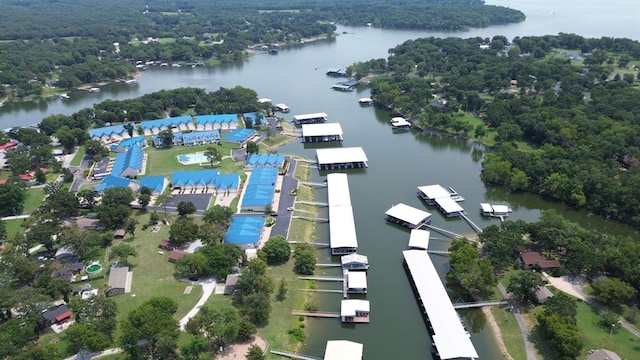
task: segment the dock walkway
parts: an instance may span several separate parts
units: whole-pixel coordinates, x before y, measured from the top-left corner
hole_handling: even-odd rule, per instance
[[[313,317],[326,318],[340,318],[340,313],[336,312],[332,312],[310,311],[303,311],[293,310],[290,314],[297,316]]]
[[[481,228],[477,225],[469,218],[464,214],[461,214],[461,217],[465,220],[466,220],[469,225],[478,233],[480,233],[482,232],[482,228]]]
[[[325,218],[320,218],[304,216],[294,215],[290,217],[293,219],[299,219],[312,221],[317,222],[329,222],[329,219]]]
[[[327,187],[327,183],[308,182],[306,182],[308,181],[299,181],[299,184],[314,187],[312,186],[323,187]]]
[[[323,360],[320,358],[314,357],[287,352],[278,350],[270,350],[271,355],[272,354],[290,358],[292,359],[307,360]]]
[[[462,238],[465,237],[461,235],[447,230],[430,225],[425,225],[428,229],[436,231],[450,237],[455,238]]]
[[[320,248],[324,248],[329,247],[329,244],[325,243],[308,242],[304,241],[289,240],[288,243],[291,244],[307,244]]]
[[[309,280],[324,281],[328,281],[343,282],[346,280],[342,277],[341,277],[333,276],[335,277],[329,276],[299,276],[298,279],[301,280]]]
[[[496,306],[507,305],[510,303],[506,300],[501,300],[497,301],[491,301],[479,302],[461,303],[453,304],[454,309],[458,310],[459,309],[478,308],[488,306]]]
[[[328,205],[328,203],[324,202],[303,201],[296,201],[296,204],[310,205],[314,206],[327,207]]]

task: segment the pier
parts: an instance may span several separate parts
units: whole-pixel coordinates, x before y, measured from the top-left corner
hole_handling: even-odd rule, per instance
[[[316,186],[317,187],[327,187],[327,183],[308,182],[304,181],[299,181],[299,184],[308,186],[312,187]],[[315,165],[315,162],[314,163]]]
[[[463,238],[464,236],[455,233],[447,230],[430,225],[425,225],[426,227],[430,229],[438,232],[455,239],[458,238]]]
[[[296,279],[303,280],[308,280],[325,281],[344,282],[344,277],[328,276],[300,276]]]
[[[305,243],[316,247],[321,248],[329,247],[329,244],[325,243],[308,242],[304,241],[299,241],[291,240],[287,242],[290,244],[301,244]]]
[[[469,218],[464,214],[461,214],[461,217],[466,220],[469,225],[478,233],[482,233],[482,229],[477,225]]]
[[[291,314],[297,316],[313,317],[326,318],[339,318],[341,317],[340,313],[334,312],[309,311],[303,311],[293,310]]]
[[[449,256],[451,252],[447,251],[429,250],[426,251],[430,254],[431,254],[443,256]]]
[[[317,267],[327,268],[330,267],[341,267],[341,264],[337,263],[317,263],[316,266]]]
[[[499,301],[489,301],[479,302],[461,303],[453,304],[454,309],[460,309],[479,308],[489,306],[496,306],[507,305],[510,303],[506,300],[501,300]]]
[[[290,217],[293,219],[299,219],[312,221],[317,222],[329,222],[329,219],[325,218],[320,218],[304,216],[295,215]]]
[[[281,356],[293,359],[304,360],[323,360],[320,358],[314,357],[287,352],[278,350],[270,350],[271,355],[272,354]]]
[[[343,293],[343,290],[322,289],[321,289],[297,289],[300,291],[316,292],[333,293]]]
[[[328,203],[322,202],[304,201],[296,201],[296,204],[311,205],[311,206],[326,207],[328,206]]]

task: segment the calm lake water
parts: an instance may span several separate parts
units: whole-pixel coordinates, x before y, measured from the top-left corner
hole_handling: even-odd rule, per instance
[[[427,359],[431,357],[428,333],[403,269],[401,251],[407,247],[409,231],[384,222],[384,212],[393,204],[403,202],[421,209],[426,208],[415,195],[417,186],[437,183],[455,188],[467,200],[461,204],[474,222],[482,227],[499,222],[479,217],[479,202],[509,203],[514,211],[510,219],[537,220],[541,210],[553,208],[585,227],[614,234],[636,235],[633,229],[606,221],[583,212],[572,211],[533,195],[508,193],[501,189],[486,188],[479,178],[483,150],[461,141],[409,132],[394,135],[389,126],[390,114],[372,107],[360,107],[356,99],[370,95],[367,88],[348,93],[335,92],[329,89],[336,79],[324,76],[327,69],[346,66],[354,62],[386,57],[389,49],[409,39],[431,36],[488,37],[503,35],[510,39],[516,36],[573,33],[591,37],[599,36],[638,38],[638,8],[633,0],[539,1],[486,1],[518,9],[527,14],[527,20],[519,24],[492,27],[457,33],[383,30],[364,27],[339,27],[340,36],[335,39],[282,49],[277,57],[259,53],[244,63],[210,68],[151,68],[140,77],[136,86],[116,85],[104,87],[100,93],[72,93],[67,101],[55,99],[34,103],[8,104],[0,110],[0,128],[33,124],[50,114],[69,114],[107,99],[127,99],[163,89],[183,87],[201,87],[209,91],[239,85],[255,89],[261,97],[272,98],[274,103],[284,102],[292,108],[287,120],[296,114],[326,112],[331,122],[340,122],[344,131],[344,146],[362,146],[369,157],[369,169],[348,173],[360,252],[370,257],[369,294],[365,297],[371,301],[371,324],[345,328],[333,320],[310,320],[311,336],[302,352],[321,357],[327,339],[347,339],[364,343],[365,359]],[[500,359],[499,351],[480,311],[466,311],[464,315],[481,359]],[[462,219],[445,219],[433,208],[433,225],[461,234],[472,234],[472,228]],[[336,294],[319,295],[321,310],[338,311],[340,296]],[[314,157],[314,148],[292,143],[279,150],[283,153],[294,153]],[[447,270],[446,258],[435,256],[433,260],[443,277]],[[435,250],[446,250],[450,241],[434,239],[432,245]],[[327,226],[318,227],[317,241],[327,241]],[[327,251],[321,251],[320,262],[330,262]],[[319,190],[317,195],[320,201],[326,198],[326,191]],[[312,169],[314,180],[320,180],[322,175]]]

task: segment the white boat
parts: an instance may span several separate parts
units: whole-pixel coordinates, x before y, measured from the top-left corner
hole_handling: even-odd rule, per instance
[[[125,84],[130,85],[134,85],[138,83],[136,79],[127,79],[129,80],[125,80]]]
[[[275,105],[276,111],[279,111],[283,113],[287,113],[291,110],[290,109],[286,104],[282,103]]]
[[[462,196],[457,193],[452,187],[449,187],[448,189],[451,195],[451,199],[457,202],[461,202],[465,200]]]
[[[70,99],[70,96],[68,94],[64,93],[62,94],[60,94],[59,97],[61,100],[66,100]]]
[[[371,98],[360,98],[358,101],[360,105],[372,105],[373,103],[373,99]]]
[[[88,91],[92,93],[95,93],[100,92],[100,88],[96,87],[91,87],[93,88],[89,88]]]

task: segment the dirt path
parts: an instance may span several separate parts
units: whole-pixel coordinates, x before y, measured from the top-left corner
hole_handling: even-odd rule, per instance
[[[493,334],[500,349],[504,359],[513,360],[513,359],[509,353],[503,340],[501,331],[494,316],[489,307],[483,307],[482,310],[485,315],[487,319],[488,324],[489,324]]]
[[[263,351],[267,348],[267,343],[261,338],[257,336],[254,336],[253,340],[249,342],[233,344],[226,348],[222,354],[216,356],[216,359],[225,360],[245,360],[249,349],[253,344],[258,345]]]

